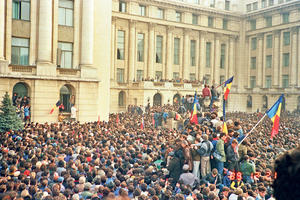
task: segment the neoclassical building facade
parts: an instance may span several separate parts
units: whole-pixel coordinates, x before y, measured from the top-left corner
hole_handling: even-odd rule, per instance
[[[243,1],[223,0],[132,0],[113,0],[112,6],[111,75],[111,94],[113,101],[110,106],[112,112],[123,111],[130,104],[142,105],[151,104],[171,104],[177,101],[179,96],[192,95],[196,91],[201,92],[204,83],[217,86],[222,83],[231,76],[235,76],[228,104],[228,110],[251,112],[259,110],[264,111],[274,103],[280,94],[285,93],[284,108],[291,111],[300,108],[300,66],[299,62],[300,48],[300,1],[286,0],[248,0]],[[222,87],[217,88],[222,93]]]
[[[0,0],[0,97],[7,91],[11,95],[16,92],[20,97],[30,97],[31,113],[32,121],[43,122],[57,122],[59,113],[65,117],[69,117],[71,104],[75,104],[77,111],[77,119],[82,122],[95,121],[100,117],[101,120],[108,120],[109,111],[110,91],[109,87],[110,81],[109,77],[110,69],[110,44],[111,32],[110,28],[111,24],[111,1],[77,0],[73,1],[65,0]],[[53,114],[49,114],[51,109],[59,101],[64,104],[65,110],[56,109]]]
[[[71,104],[75,104],[78,119],[82,122],[101,120],[107,120],[110,112],[124,112],[128,105],[136,105],[178,103],[180,97],[189,94],[200,93],[204,84],[217,86],[233,75],[233,84],[226,110],[251,112],[259,110],[264,111],[274,103],[280,94],[285,93],[284,109],[292,111],[300,108],[300,36],[299,32],[300,22],[300,0],[294,0],[40,0],[0,0],[0,97],[7,91],[11,95],[16,92],[20,96],[30,97],[31,112],[32,120],[40,122],[54,122],[58,120],[58,114],[69,117]],[[48,113],[59,99],[64,106],[64,110],[56,109],[52,115]],[[223,87],[218,87],[220,93]]]

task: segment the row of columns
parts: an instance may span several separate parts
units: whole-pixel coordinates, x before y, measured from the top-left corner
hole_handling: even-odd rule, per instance
[[[282,87],[283,63],[283,53],[285,53],[283,43],[284,38],[283,37],[283,33],[279,30],[275,30],[277,31],[273,31],[273,39],[272,62],[272,87]],[[299,61],[300,51],[300,39],[299,28],[295,27],[290,30],[290,46],[288,51],[290,55],[289,76],[289,86],[300,86],[300,65]],[[258,42],[256,58],[257,58],[256,79],[256,87],[265,87],[266,65],[266,38],[264,34],[258,34],[257,36]],[[250,75],[251,61],[250,63],[251,55],[251,50],[250,39],[248,39],[247,48],[249,52],[248,59],[249,57],[248,68],[248,80],[250,79]],[[247,83],[250,84],[250,82]]]
[[[211,65],[209,74],[213,74],[212,78],[218,85],[220,78],[221,41],[219,36],[210,40],[206,39],[204,35],[208,33],[203,32],[196,41],[195,56],[196,63],[195,70],[191,70],[192,68],[190,62],[190,43],[191,39],[190,34],[191,30],[187,29],[184,29],[183,40],[180,44],[184,44],[179,48],[183,48],[182,52],[182,61],[179,67],[179,73],[181,78],[189,80],[191,71],[194,71],[196,75],[196,79],[201,80],[206,73],[205,65],[206,63],[206,41],[212,41],[211,56]],[[165,38],[166,42],[163,41],[163,50],[166,50],[162,57],[165,58],[165,63],[163,60],[163,78],[170,80],[173,79],[174,57],[174,34],[175,26],[168,26],[167,29]],[[137,38],[136,21],[131,20],[129,24],[128,55],[128,67],[127,75],[127,79],[130,81],[136,80],[137,62],[136,58],[137,48]],[[147,78],[155,78],[156,48],[156,43],[155,24],[149,23],[148,30],[148,39],[146,47],[147,49],[147,61],[145,58],[144,77]],[[226,41],[226,72],[226,77],[232,76],[234,72],[235,37],[229,37],[228,41]],[[112,50],[112,73],[111,78],[115,79],[116,68],[115,63],[117,58],[115,53],[117,48],[116,41],[117,43],[117,35],[118,31],[116,25],[115,19],[113,19],[112,28],[113,40],[112,45],[114,46],[114,50]],[[125,61],[123,65],[127,65]]]
[[[38,26],[37,28],[38,34],[32,33],[31,34],[31,37],[38,35],[37,40],[37,64],[42,63],[55,64],[55,59],[53,59],[53,55],[55,54],[56,50],[52,44],[54,36],[58,33],[54,31],[54,18],[55,16],[53,7],[58,5],[57,0],[44,0],[37,3],[31,2],[31,15],[32,17],[30,21],[32,24],[31,33],[34,30],[35,18],[35,6],[37,6],[39,15],[38,18]],[[93,9],[94,5],[94,0],[85,0],[82,4],[82,17],[81,48],[81,54],[80,65],[93,65],[93,49],[94,27],[94,13]],[[11,10],[11,2],[7,1],[0,0],[0,60],[5,60],[5,56],[6,60],[10,60],[9,56],[10,52],[9,50],[6,56],[5,52],[4,36],[5,38],[10,40],[7,36],[11,37],[11,31],[5,28],[5,23],[11,23],[11,12],[8,11],[9,15],[5,16],[5,9]],[[74,26],[76,26],[75,20],[77,13],[75,13],[74,18]],[[31,44],[36,38],[30,38]],[[75,6],[74,11],[79,11]],[[30,50],[31,54],[32,54],[33,50]],[[36,46],[33,44],[29,46]],[[6,46],[9,44],[8,42]]]

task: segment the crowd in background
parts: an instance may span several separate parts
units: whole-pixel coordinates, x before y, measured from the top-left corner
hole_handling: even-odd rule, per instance
[[[300,120],[299,115],[288,113],[282,113],[280,120],[280,132],[272,141],[270,137],[272,122],[266,119],[244,140],[248,132],[263,115],[259,113],[250,114],[244,113],[227,113],[228,135],[222,132],[222,117],[216,112],[197,112],[198,124],[189,122],[190,108],[184,102],[177,105],[151,106],[129,106],[127,112],[115,114],[111,114],[109,122],[93,122],[81,124],[79,122],[46,124],[30,123],[26,124],[24,130],[1,133],[0,140],[1,144],[0,155],[0,193],[1,199],[45,199],[49,200],[54,199],[139,199],[144,200],[148,199],[205,200],[255,200],[273,199],[272,182],[276,176],[273,169],[274,160],[282,152],[294,148],[299,144]],[[180,128],[170,128],[169,123],[173,120],[177,120]],[[16,105],[22,105],[14,101]]]

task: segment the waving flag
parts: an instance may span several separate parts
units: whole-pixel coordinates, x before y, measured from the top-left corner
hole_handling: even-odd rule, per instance
[[[227,100],[228,96],[229,93],[231,88],[232,82],[234,77],[232,75],[232,77],[228,79],[225,83],[224,88],[224,100]]]
[[[52,114],[56,108],[60,108],[64,109],[64,108],[63,104],[59,101],[57,101],[57,102],[52,108],[50,112],[50,114]]]
[[[273,127],[271,133],[271,139],[277,134],[278,134],[279,129],[279,125],[280,115],[282,103],[283,97],[283,93],[276,102],[267,112],[268,117],[272,120],[273,124]]]
[[[191,124],[193,122],[194,124],[198,124],[197,111],[197,104],[199,104],[197,97],[197,93],[195,92],[194,100],[193,104],[193,108],[192,113],[190,120]]]

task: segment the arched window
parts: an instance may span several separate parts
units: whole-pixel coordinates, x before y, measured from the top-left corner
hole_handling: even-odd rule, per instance
[[[72,95],[72,89],[69,85],[65,85],[61,87],[60,92],[60,100],[64,107],[64,109],[60,108],[60,112],[66,112],[70,113],[71,111],[71,107],[73,103],[72,104],[73,99],[75,104],[75,97],[76,96]]]
[[[124,107],[125,105],[125,93],[126,92],[123,91],[119,92],[118,103],[120,107]]]
[[[15,94],[16,92],[17,96],[18,97],[24,98],[22,97],[26,96],[28,97],[28,89],[27,85],[26,85],[23,83],[20,82],[16,84],[13,89],[13,94]]]
[[[161,105],[161,101],[162,99],[160,94],[158,93],[156,93],[153,98],[153,105],[156,105],[160,106]]]
[[[252,96],[250,95],[248,95],[247,100],[247,108],[252,108]]]
[[[268,98],[265,94],[263,97],[263,109],[267,109],[268,107]]]
[[[181,97],[178,93],[174,95],[173,100],[173,105],[177,105],[180,104],[181,98]]]

